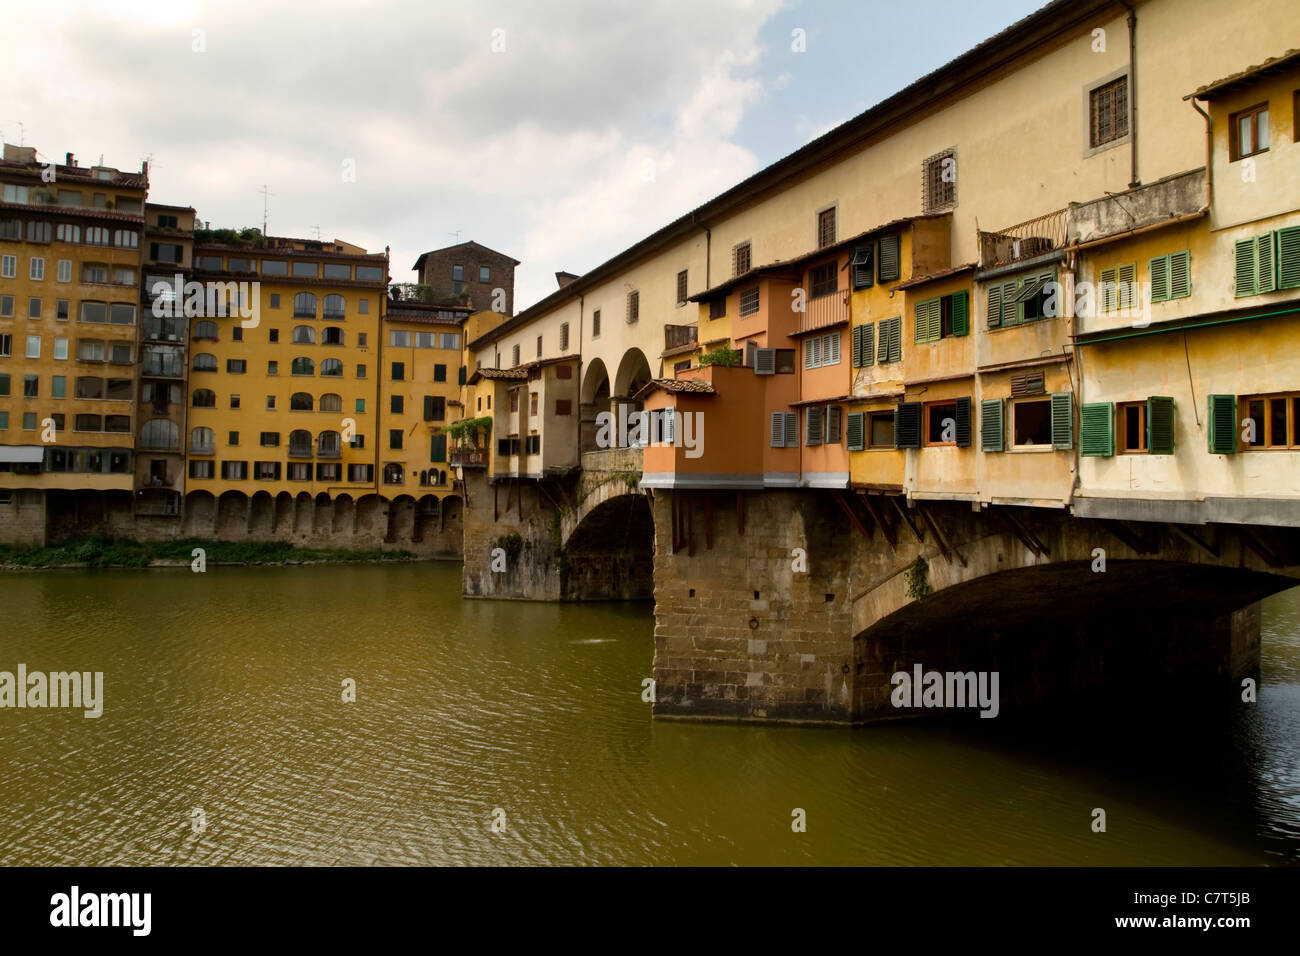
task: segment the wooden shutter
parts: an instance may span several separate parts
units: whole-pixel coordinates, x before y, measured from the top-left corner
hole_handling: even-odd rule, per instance
[[[860,326],[862,339],[861,364],[862,367],[873,365],[875,361],[875,336],[876,328],[873,323],[868,323]]]
[[[1190,296],[1190,250],[1185,250],[1171,254],[1168,258],[1169,262],[1169,298],[1178,298]]]
[[[434,401],[433,396],[424,396],[423,403],[423,421],[432,421],[434,417]]]
[[[1209,452],[1213,454],[1234,454],[1236,450],[1237,425],[1236,420],[1236,395],[1210,394],[1208,398],[1208,419],[1207,424]]]
[[[918,343],[934,342],[939,340],[941,333],[941,306],[938,297],[917,302],[914,307],[914,341]]]
[[[857,246],[851,261],[853,289],[856,290],[872,287],[874,283],[874,276],[875,270],[873,245]]]
[[[828,406],[826,409],[825,444],[839,444],[842,439],[842,419],[843,413],[840,406]]]
[[[895,439],[894,448],[921,448],[922,414],[922,404],[917,402],[905,402],[899,404],[895,410]]]
[[[784,447],[798,447],[798,418],[797,413],[793,412],[783,413],[784,423]]]
[[[440,433],[431,436],[431,451],[430,462],[442,462],[446,460],[447,435]]]
[[[1287,289],[1300,287],[1300,226],[1291,226],[1277,230],[1278,289]]]
[[[755,353],[754,370],[756,375],[771,375],[775,374],[775,349],[771,348],[758,348]]]
[[[1258,285],[1255,250],[1256,242],[1255,238],[1236,241],[1234,245],[1235,263],[1235,297],[1242,297],[1256,294]]]
[[[972,422],[971,418],[972,406],[972,401],[970,397],[960,397],[956,399],[955,418],[955,442],[958,447],[970,447],[972,438]]]
[[[896,235],[882,238],[879,242],[879,269],[878,274],[880,282],[896,280],[900,277],[901,243],[901,237]]]
[[[770,416],[770,441],[771,447],[778,448],[785,446],[784,437],[784,413],[780,412],[772,412]]]
[[[846,417],[846,427],[847,447],[848,451],[863,451],[865,446],[865,412],[851,412]]]
[[[1274,232],[1256,238],[1256,259],[1257,291],[1261,293],[1274,292],[1277,288],[1277,277],[1275,265]]]
[[[967,290],[960,290],[952,294],[951,304],[952,312],[952,328],[954,336],[965,336],[969,334],[969,294]]]
[[[1166,301],[1170,296],[1169,256],[1158,256],[1149,259],[1149,271],[1151,287],[1150,302],[1155,303]]]
[[[1019,309],[1017,300],[1018,284],[1016,279],[1003,284],[1002,291],[1002,326],[1015,325],[1019,320]]]
[[[1004,399],[989,399],[981,401],[981,450],[985,452],[1003,452],[1005,447],[1004,426]]]
[[[1071,393],[1052,393],[1050,411],[1051,432],[1053,448],[1059,450],[1069,449],[1073,447],[1073,418],[1072,397]]]
[[[1098,308],[1100,312],[1109,312],[1114,310],[1117,302],[1117,268],[1113,267],[1101,271],[1099,275],[1099,289],[1097,290]]]
[[[805,367],[808,369],[818,368],[822,364],[821,359],[821,336],[816,336],[806,340],[805,345],[805,350],[806,356]]]
[[[823,409],[817,408],[807,408],[805,412],[805,438],[804,442],[806,446],[813,446],[820,445],[822,441]]]
[[[1043,393],[1045,389],[1044,374],[1042,370],[1012,374],[1011,379],[1011,394],[1016,397]]]
[[[1114,404],[1108,403],[1088,403],[1081,406],[1080,421],[1081,428],[1080,447],[1081,455],[1087,457],[1108,457],[1114,455]]]
[[[1147,445],[1148,455],[1172,455],[1174,451],[1174,427],[1173,398],[1157,396],[1148,398],[1147,407]]]
[[[878,350],[879,362],[896,362],[901,361],[901,336],[902,318],[901,316],[880,321],[880,341]]]
[[[823,352],[822,365],[835,365],[840,363],[841,359],[841,333],[837,331],[829,334],[823,337]]]
[[[1130,309],[1137,303],[1134,294],[1134,286],[1136,282],[1136,264],[1128,264],[1117,267],[1117,300],[1120,307],[1124,309]]]
[[[997,328],[1001,326],[1002,306],[1002,285],[991,285],[987,288],[986,299],[986,318],[988,328]]]
[[[662,439],[665,444],[673,444],[675,441],[675,434],[676,412],[675,407],[670,406],[662,410],[663,421],[662,432]]]

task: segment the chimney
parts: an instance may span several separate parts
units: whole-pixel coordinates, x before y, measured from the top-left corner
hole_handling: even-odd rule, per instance
[[[73,152],[67,152],[65,159],[65,165],[71,167],[75,166],[75,160]]]
[[[563,288],[575,281],[579,277],[575,274],[563,271],[556,271],[555,276],[559,288]]]

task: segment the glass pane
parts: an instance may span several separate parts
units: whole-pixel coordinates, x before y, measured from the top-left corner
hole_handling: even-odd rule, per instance
[[[1239,150],[1242,155],[1246,155],[1253,152],[1252,122],[1250,116],[1244,116],[1239,119]]]
[[[1257,114],[1256,129],[1257,149],[1262,150],[1267,149],[1269,145],[1268,116],[1268,110],[1266,108]]]
[[[1270,446],[1285,446],[1287,442],[1287,400],[1282,397],[1269,400],[1270,421],[1269,442]]]
[[[1253,440],[1248,443],[1255,446],[1262,446],[1265,440],[1264,431],[1264,400],[1252,400],[1248,403],[1250,426],[1249,432],[1253,434]]]

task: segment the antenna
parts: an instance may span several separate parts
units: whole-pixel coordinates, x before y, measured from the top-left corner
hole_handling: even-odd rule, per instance
[[[264,237],[267,235],[268,223],[268,198],[276,194],[270,192],[267,184],[263,184],[259,191],[263,197],[263,228],[262,233]]]
[[[316,240],[319,241],[321,240],[321,230],[318,224],[309,228],[314,229],[316,234]]]
[[[25,128],[23,122],[18,122],[20,130],[20,146],[25,145]]]
[[[448,235],[453,235],[457,243],[459,243],[459,237],[462,230],[457,229],[453,232],[449,232]]]

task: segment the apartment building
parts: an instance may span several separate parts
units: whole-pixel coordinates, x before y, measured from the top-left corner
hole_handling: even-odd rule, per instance
[[[34,148],[5,145],[0,169],[0,511],[14,541],[43,541],[46,521],[52,510],[75,512],[79,492],[97,492],[87,502],[102,510],[106,495],[115,495],[129,504],[134,485],[137,376],[136,351],[140,312],[139,289],[148,165],[131,174],[106,165],[80,166],[70,152],[63,163],[43,160]]]
[[[473,241],[468,241],[421,254],[412,268],[417,274],[419,283],[427,287],[433,303],[465,305],[479,311],[495,311],[509,316],[514,312],[514,270],[521,263],[511,257]]]

